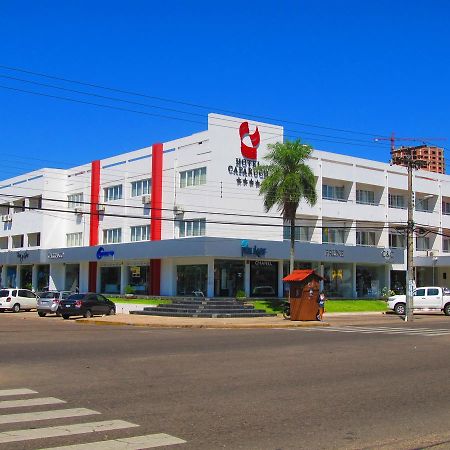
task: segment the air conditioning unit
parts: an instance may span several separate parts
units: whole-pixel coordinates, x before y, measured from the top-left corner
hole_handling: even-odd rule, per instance
[[[142,204],[150,204],[151,202],[151,195],[143,195],[142,198]]]
[[[175,205],[173,209],[175,215],[182,215],[186,212],[185,211],[183,207],[179,205]]]
[[[427,251],[427,255],[428,257],[432,257],[436,255],[436,252],[434,251]]]
[[[98,212],[104,212],[105,210],[105,205],[103,204],[97,204],[97,207],[96,208]]]
[[[12,215],[2,215],[2,222],[12,222]]]
[[[83,208],[81,207],[75,207],[74,210],[75,214],[79,215],[83,214]]]

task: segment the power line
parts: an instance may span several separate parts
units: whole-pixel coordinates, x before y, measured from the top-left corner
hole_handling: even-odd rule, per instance
[[[62,100],[111,109],[156,117],[173,120],[183,121],[192,123],[203,124],[203,122],[184,118],[153,113],[149,113],[142,111],[97,103],[60,96],[22,89],[8,86],[0,85],[0,88],[5,89]],[[266,130],[264,132],[276,136],[295,136],[307,134],[307,135],[323,137],[334,139],[339,139],[339,141],[334,141],[319,139],[313,137],[309,138],[316,141],[328,142],[347,145],[374,146],[379,148],[379,144],[371,141],[367,141],[359,139],[340,137],[308,132],[303,130],[292,130],[286,129],[285,132],[297,133],[292,135],[278,133],[272,133]],[[66,91],[80,93],[84,95],[93,96],[105,99],[133,104],[142,106],[162,109],[179,112],[186,114],[191,114],[207,119],[201,114],[179,111],[130,101],[111,97],[74,90],[26,80],[22,80],[26,82],[45,86]],[[237,119],[225,118],[220,118],[221,121],[238,123]],[[235,127],[210,123],[211,126],[218,126],[220,127],[234,129]],[[266,128],[276,128],[275,126],[265,125]],[[358,142],[364,144],[353,144],[353,142]]]
[[[219,215],[227,217],[231,216],[236,217],[245,217],[269,219],[274,219],[278,220],[283,219],[281,216],[273,216],[261,215],[224,213],[211,211],[184,210],[187,212],[198,214]],[[338,228],[351,229],[355,228],[360,229],[364,228],[377,230],[379,229],[392,228],[388,225],[374,225],[374,221],[359,221],[359,223],[368,223],[372,225],[366,227],[362,227],[357,225],[345,226],[342,227],[333,225],[332,228]],[[114,217],[149,220],[150,216],[137,216],[128,214],[110,213],[102,212],[100,213],[96,212],[95,215],[102,215],[106,217]],[[285,227],[286,225],[252,223],[232,222],[224,222],[207,220],[210,223],[215,223],[233,225],[245,225],[268,226]],[[41,207],[23,206],[16,206],[16,208],[23,208],[32,210],[36,210],[60,212],[75,214],[77,213],[73,210],[61,210]],[[41,197],[42,201],[65,203],[70,203],[69,200],[47,198]],[[152,208],[159,211],[168,211],[173,212],[173,209],[167,208]],[[184,219],[174,218],[164,218],[160,220],[168,220],[178,222]],[[96,203],[80,201],[78,203],[89,206]],[[348,222],[350,220],[340,219],[328,221],[331,223],[342,221]],[[330,228],[330,225],[316,225],[315,228]],[[142,209],[142,207],[128,206],[124,208]],[[108,207],[123,207],[123,205],[110,205],[109,203]],[[391,222],[392,226],[398,226],[400,222]],[[83,214],[89,215],[93,214],[89,211],[83,211]],[[6,195],[9,197],[18,197],[13,195]],[[186,219],[186,221],[192,220],[194,219]],[[14,204],[10,207],[14,208]],[[150,206],[148,209],[152,209]]]
[[[229,110],[182,101],[165,98],[121,89],[104,86],[97,84],[61,77],[40,72],[36,72],[20,68],[3,65],[0,65],[1,68],[13,71],[25,73],[33,75],[80,85],[87,86],[119,93],[172,103],[198,108],[210,111],[215,110],[235,115],[240,115],[246,117],[251,117],[283,123],[289,123],[297,125],[348,133],[363,135],[374,137],[374,136],[389,137],[379,133],[370,133],[338,128],[329,127],[316,124],[307,123],[285,120],[269,117]]]

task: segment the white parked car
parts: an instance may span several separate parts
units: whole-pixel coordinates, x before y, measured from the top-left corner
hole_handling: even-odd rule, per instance
[[[420,287],[415,289],[413,296],[413,309],[418,310],[443,311],[445,315],[450,316],[450,290],[447,288],[436,287],[432,286],[433,287]],[[404,315],[406,311],[406,295],[395,295],[388,298],[387,303],[388,308],[400,315]]]
[[[37,308],[37,295],[30,290],[24,289],[2,288],[4,289],[0,289],[0,313],[6,310],[10,310],[14,312],[18,312],[21,310],[29,310]]]

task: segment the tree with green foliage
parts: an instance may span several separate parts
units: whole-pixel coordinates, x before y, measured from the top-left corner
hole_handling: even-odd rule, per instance
[[[295,237],[295,225],[296,213],[300,202],[303,198],[310,206],[314,206],[317,201],[316,182],[313,170],[304,162],[311,156],[312,150],[311,146],[304,144],[299,139],[282,143],[268,144],[269,152],[264,158],[265,162],[259,170],[264,170],[267,174],[260,187],[260,195],[264,195],[264,207],[267,213],[275,205],[285,221],[290,223],[290,272],[294,271]]]

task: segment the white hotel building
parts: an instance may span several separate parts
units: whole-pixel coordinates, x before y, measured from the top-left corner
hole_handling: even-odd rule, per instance
[[[208,296],[234,296],[240,290],[248,296],[283,296],[282,276],[288,271],[289,242],[283,235],[283,222],[276,210],[265,214],[258,187],[265,175],[257,170],[269,144],[283,140],[283,127],[210,113],[207,131],[69,169],[41,169],[0,182],[0,262],[2,287],[78,289],[108,293],[123,293],[131,287],[138,294],[163,295],[187,295],[198,288]],[[406,258],[404,233],[399,226],[407,221],[407,177],[406,168],[317,150],[308,162],[316,175],[318,202],[313,208],[301,202],[297,214],[296,265],[302,268],[314,268],[325,277],[324,286],[330,297],[377,297],[384,286],[399,289],[405,285]],[[450,176],[418,170],[414,175],[415,221],[423,231],[415,237],[414,257],[417,285],[432,284],[449,285],[450,261]]]

